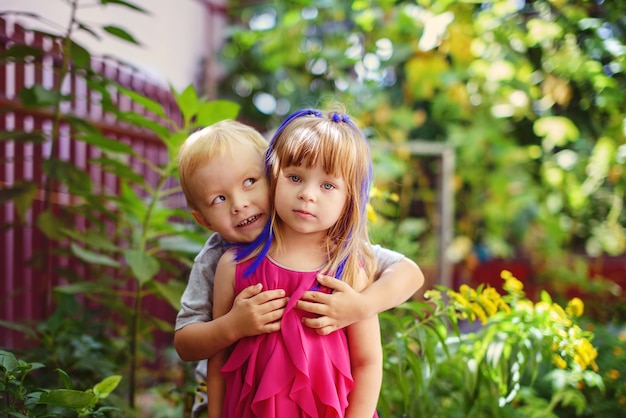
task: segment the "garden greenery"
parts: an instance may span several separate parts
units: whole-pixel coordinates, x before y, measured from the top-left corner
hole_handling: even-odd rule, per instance
[[[593,332],[581,328],[580,323],[585,304],[576,297],[563,307],[553,301],[546,292],[536,304],[526,298],[522,283],[508,271],[502,271],[505,292],[502,296],[495,288],[479,286],[475,289],[463,284],[458,291],[442,287],[426,291],[426,302],[409,302],[390,312],[381,313],[385,360],[384,384],[379,407],[382,416],[495,417],[564,416],[554,413],[573,410],[577,417],[589,411],[589,401],[580,389],[584,386],[602,393],[605,387],[597,363],[598,353],[593,344]],[[554,384],[551,392],[539,396],[537,388],[547,379],[552,379]]]
[[[171,331],[173,327],[146,314],[144,300],[155,295],[177,305],[186,277],[180,277],[180,264],[188,267],[207,234],[196,226],[185,209],[169,207],[168,200],[179,190],[167,186],[176,171],[176,150],[190,131],[239,114],[262,125],[281,118],[280,109],[333,97],[349,104],[371,134],[397,143],[418,137],[450,142],[458,150],[458,232],[502,255],[512,254],[518,246],[545,260],[577,245],[610,253],[619,252],[623,215],[619,205],[624,182],[620,164],[623,157],[623,62],[613,58],[610,48],[597,37],[603,25],[584,6],[591,2],[488,2],[446,1],[329,3],[304,0],[296,10],[279,1],[255,6],[274,11],[275,26],[237,30],[223,52],[232,71],[223,87],[232,89],[234,101],[206,102],[192,86],[173,94],[181,119],[171,117],[160,104],[112,81],[90,68],[91,54],[73,40],[75,31],[106,34],[134,43],[134,37],[114,25],[96,28],[80,19],[81,0],[70,0],[72,20],[64,34],[48,33],[60,53],[59,83],[51,87],[38,84],[23,89],[18,95],[24,109],[47,111],[52,115],[51,130],[2,132],[2,140],[57,146],[62,124],[70,125],[74,139],[100,148],[103,157],[89,161],[119,180],[119,194],[112,195],[95,187],[87,171],[67,164],[51,152],[44,164],[45,181],[34,179],[0,189],[2,203],[11,200],[22,216],[32,207],[35,190],[44,189],[45,210],[28,226],[40,229],[57,256],[73,256],[85,262],[84,272],[60,271],[67,283],[55,288],[56,310],[40,324],[0,324],[28,334],[41,344],[19,359],[10,352],[0,352],[0,405],[17,416],[49,416],[50,408],[68,408],[78,415],[134,416],[144,359],[152,359],[151,340],[157,330]],[[608,359],[594,347],[593,333],[581,325],[582,301],[574,298],[563,308],[545,292],[536,303],[526,297],[520,280],[504,273],[505,296],[486,286],[430,289],[425,302],[410,302],[381,315],[384,344],[384,381],[379,407],[381,416],[493,417],[578,416],[624,412],[624,354],[613,351]],[[159,165],[137,154],[131,147],[106,137],[90,120],[62,113],[73,98],[60,88],[71,75],[80,75],[91,89],[99,93],[104,112],[159,139],[168,151],[168,161]],[[417,222],[406,209],[407,194],[392,185],[430,184],[428,178],[414,179],[400,155],[380,157],[377,173],[394,173],[378,185],[384,203],[399,205],[393,216],[376,206],[389,237],[410,249],[429,231],[430,222]],[[2,56],[3,62],[40,64],[41,50],[15,43]],[[81,204],[54,208],[50,194],[53,184],[63,184]],[[258,113],[266,92],[279,96],[273,117]],[[142,8],[125,1],[97,0],[100,5],[144,13]],[[115,94],[128,97],[144,111],[118,109]],[[129,169],[131,160],[140,162],[154,174],[149,180]],[[610,330],[599,341],[610,348],[619,345],[618,331]],[[247,25],[263,13],[245,8],[241,15]],[[598,68],[593,50],[607,61],[611,75]],[[51,369],[61,378],[62,388],[51,388]],[[84,228],[71,221],[77,216],[90,220]],[[539,233],[542,239],[531,246],[532,233]],[[599,9],[611,11],[614,3],[604,2]],[[610,12],[602,19],[618,26]],[[582,110],[589,111],[580,120],[573,118]],[[604,239],[607,230],[615,240]]]

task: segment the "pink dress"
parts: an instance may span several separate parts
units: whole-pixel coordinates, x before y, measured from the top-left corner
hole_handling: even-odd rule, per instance
[[[305,291],[317,284],[316,279],[317,272],[300,272],[286,269],[266,256],[252,276],[244,278],[243,273],[253,260],[240,263],[236,268],[235,292],[239,293],[248,286],[261,282],[264,290],[282,288],[290,298],[283,317],[280,331],[241,339],[236,345],[221,371],[226,380],[226,388],[223,417],[230,418],[260,417],[264,418],[283,417],[295,418],[300,417],[322,418],[343,417],[348,404],[347,397],[353,386],[346,333],[342,330],[323,336],[302,324],[301,319],[306,313],[293,307]]]

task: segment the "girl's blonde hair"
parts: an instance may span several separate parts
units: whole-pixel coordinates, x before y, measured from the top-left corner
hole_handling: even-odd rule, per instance
[[[375,268],[375,262],[368,237],[366,211],[372,178],[372,163],[368,143],[363,133],[346,114],[333,111],[301,110],[289,116],[278,129],[271,140],[266,155],[266,165],[270,188],[270,200],[273,204],[278,174],[283,169],[290,166],[300,166],[311,167],[319,163],[324,171],[331,175],[344,178],[347,188],[347,200],[341,216],[336,223],[328,231],[325,245],[328,253],[328,259],[321,272],[338,278],[354,286],[358,272],[362,267],[366,271],[368,278],[372,279]],[[280,246],[282,241],[281,236],[282,222],[273,207],[268,241]]]
[[[253,146],[262,157],[265,153],[268,144],[265,138],[255,129],[239,122],[232,120],[223,120],[193,133],[187,138],[179,150],[178,157],[178,172],[182,189],[190,210],[198,210],[193,194],[189,187],[189,179],[195,174],[196,170],[213,159],[221,156],[228,155],[235,157],[241,146]]]

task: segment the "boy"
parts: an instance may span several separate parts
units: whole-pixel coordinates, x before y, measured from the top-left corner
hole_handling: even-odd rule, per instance
[[[181,299],[181,308],[176,320],[174,344],[181,359],[188,361],[200,361],[195,372],[201,383],[206,377],[206,360],[243,337],[277,331],[287,301],[282,290],[263,291],[259,286],[251,286],[238,295],[230,312],[212,321],[213,286],[216,263],[231,243],[250,242],[258,236],[268,220],[270,211],[269,195],[264,163],[267,142],[256,130],[240,123],[228,120],[220,122],[194,133],[185,141],[179,153],[179,172],[181,184],[189,207],[196,221],[214,232],[194,261],[188,284]],[[424,277],[416,263],[397,253],[374,245],[378,267],[377,280],[360,294],[343,282],[327,276],[319,277],[320,284],[332,289],[333,293],[306,292],[296,307],[319,316],[305,319],[305,325],[314,328],[321,334],[329,333],[393,307],[405,301],[423,285]],[[203,397],[194,407],[193,417],[206,408]]]

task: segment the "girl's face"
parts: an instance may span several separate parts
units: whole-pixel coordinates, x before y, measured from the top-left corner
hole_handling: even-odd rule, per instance
[[[287,227],[299,233],[308,234],[322,232],[324,233],[336,223],[344,211],[348,197],[347,186],[343,178],[333,176],[324,172],[319,163],[310,168],[303,166],[293,166],[287,167],[280,171],[277,179],[274,202],[277,213],[280,218]]]

